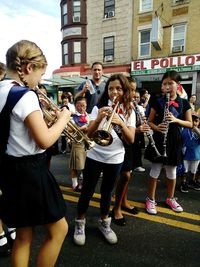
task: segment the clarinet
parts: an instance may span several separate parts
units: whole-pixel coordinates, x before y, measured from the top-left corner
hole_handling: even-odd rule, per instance
[[[153,158],[156,159],[158,158],[161,157],[161,155],[158,150],[155,144],[154,138],[153,137],[152,132],[150,129],[149,131],[145,133],[148,139],[156,154],[157,155]],[[134,108],[135,106],[135,111],[137,119],[137,123],[141,125],[145,124],[146,122],[146,120],[144,120],[142,115],[139,109],[137,102],[134,100],[133,99]]]
[[[167,157],[166,148],[167,141],[167,137],[169,126],[169,121],[167,121],[166,116],[167,116],[169,112],[169,108],[170,94],[168,91],[166,94],[166,101],[164,109],[164,114],[163,121],[161,121],[167,125],[167,127],[164,133],[163,134],[163,152],[162,156],[166,158]]]

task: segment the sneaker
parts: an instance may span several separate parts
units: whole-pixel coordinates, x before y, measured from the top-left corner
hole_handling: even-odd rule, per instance
[[[139,172],[145,172],[145,168],[142,167],[138,167],[134,169],[134,171]]]
[[[108,242],[108,243],[112,244],[116,244],[118,240],[117,241],[117,237],[113,230],[110,227],[111,221],[111,217],[109,217],[105,219],[99,219],[98,223],[99,225],[98,227],[101,232],[104,236],[105,238]]]
[[[82,185],[80,184],[79,183],[76,187],[72,187],[73,191],[76,192],[81,192],[82,188]]]
[[[195,190],[199,191],[200,189],[200,184],[197,182],[193,180],[190,180],[188,183],[188,187]]]
[[[157,214],[156,205],[158,204],[154,201],[156,200],[151,200],[148,196],[146,199],[146,211],[150,214]]]
[[[85,244],[85,228],[86,220],[84,219],[75,219],[75,224],[74,239],[74,243],[81,246]]]
[[[183,208],[178,204],[176,200],[178,199],[174,198],[167,198],[166,200],[166,204],[171,207],[171,209],[175,211],[176,212],[182,212],[183,210]]]
[[[188,188],[189,190],[188,183],[186,182],[181,182],[180,189],[180,191],[184,193],[188,193],[189,192]]]

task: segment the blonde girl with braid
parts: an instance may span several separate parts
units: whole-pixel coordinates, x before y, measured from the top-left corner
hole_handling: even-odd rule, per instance
[[[47,162],[45,150],[54,144],[61,134],[69,120],[71,113],[65,108],[56,113],[58,119],[49,129],[44,120],[37,96],[33,89],[39,84],[47,66],[47,61],[42,51],[34,42],[23,40],[16,43],[8,49],[6,55],[7,71],[8,79],[4,80],[0,83],[0,111],[2,111],[8,98],[16,102],[17,95],[21,92],[23,93],[9,114],[8,119],[10,124],[9,133],[0,175],[0,186],[2,190],[2,195],[0,199],[0,217],[8,227],[16,227],[16,238],[13,245],[11,259],[13,267],[24,267],[29,265],[30,251],[33,235],[34,226],[43,225],[46,230],[47,235],[38,253],[37,261],[33,266],[51,267],[55,266],[59,253],[68,230],[68,226],[65,216],[65,203],[58,185],[54,177],[49,170]]]

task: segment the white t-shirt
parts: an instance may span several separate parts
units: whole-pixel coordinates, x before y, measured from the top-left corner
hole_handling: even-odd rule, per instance
[[[33,91],[25,93],[17,103],[13,109],[11,114],[10,125],[10,134],[8,139],[8,143],[6,153],[13,156],[18,157],[36,154],[46,151],[38,147],[38,146],[32,137],[29,131],[24,122],[24,121],[28,115],[37,110],[41,110],[38,99],[36,95]],[[10,89],[13,85],[13,80],[7,80],[0,82],[0,112],[4,106]],[[41,116],[43,116],[42,111],[41,112]]]
[[[125,150],[123,144],[121,140],[118,136],[114,129],[113,128],[111,132],[113,139],[113,141],[110,145],[106,146],[101,146],[97,144],[91,149],[87,151],[87,157],[100,162],[111,164],[118,164],[123,162],[124,158]],[[126,120],[120,113],[120,115],[125,122],[127,127],[128,126],[135,127],[136,119],[135,113],[133,110],[130,117]],[[91,115],[90,116],[90,121],[94,120],[97,118],[98,112],[98,108],[99,107],[95,106],[92,111]],[[118,107],[123,109],[123,104]]]

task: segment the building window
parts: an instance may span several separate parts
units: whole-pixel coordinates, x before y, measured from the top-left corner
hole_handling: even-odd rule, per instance
[[[143,30],[139,32],[139,56],[142,57],[150,56],[150,47],[151,49],[150,42],[150,31],[148,28],[147,30]]]
[[[109,62],[114,60],[114,36],[110,36],[112,37],[105,37],[104,40],[104,62]]]
[[[174,25],[172,29],[172,53],[181,52],[183,52],[185,48],[186,29],[186,25],[184,24],[179,25],[181,24],[177,25]]]
[[[81,10],[81,5],[80,0],[74,0],[73,3],[73,22],[80,22]]]
[[[116,16],[115,15],[115,0],[105,0],[104,3],[104,18],[108,18]]]
[[[68,43],[65,43],[63,46],[63,62],[64,60],[63,65],[65,65],[69,64],[68,51]]]
[[[153,9],[153,0],[140,0],[140,12],[146,12],[154,10]]]
[[[74,63],[81,63],[81,42],[79,41],[75,42],[74,43]]]
[[[62,26],[67,24],[68,23],[67,8],[67,4],[63,4],[61,8],[61,11],[62,15],[61,13],[62,17]]]

